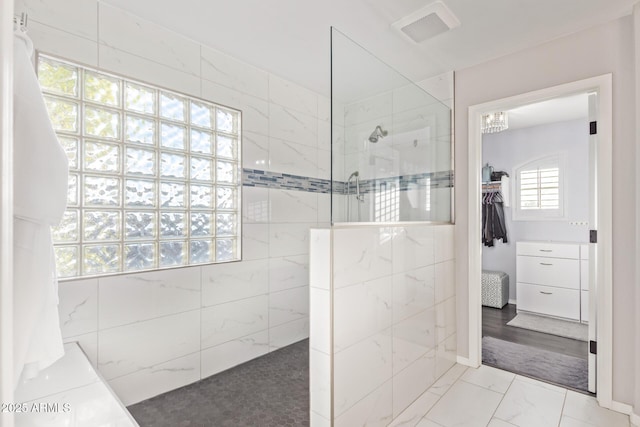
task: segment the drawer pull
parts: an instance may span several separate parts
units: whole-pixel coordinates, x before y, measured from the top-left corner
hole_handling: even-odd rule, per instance
[[[541,249],[538,251],[545,252],[552,252],[552,250],[548,249]]]
[[[552,266],[554,264],[550,263],[542,263],[541,261],[540,265],[548,266]]]
[[[552,292],[538,291],[542,294],[547,295],[552,295]]]

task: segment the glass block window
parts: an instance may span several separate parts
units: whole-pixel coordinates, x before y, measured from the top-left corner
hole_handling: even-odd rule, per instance
[[[162,89],[40,54],[37,61],[38,76],[53,126],[68,156],[70,168],[68,198],[68,208],[60,225],[54,229],[54,242],[59,275],[67,278],[240,260],[240,172],[241,112],[206,101]]]

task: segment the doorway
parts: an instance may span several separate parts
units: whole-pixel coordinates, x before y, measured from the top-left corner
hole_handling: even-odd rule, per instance
[[[591,145],[596,143],[595,136],[590,135],[590,123],[598,118],[589,116],[589,103],[595,104],[597,94],[585,92],[542,101],[483,116],[482,171],[482,363],[580,391],[595,393],[595,381],[589,382],[589,252],[589,226],[594,223],[596,200],[593,185],[596,170]]]
[[[611,131],[612,124],[611,96],[611,75],[606,75],[472,106],[469,110],[469,157],[468,161],[469,177],[469,208],[469,235],[481,235],[482,225],[482,137],[480,126],[483,114],[498,111],[504,111],[556,98],[571,96],[582,93],[593,93],[598,95],[591,112],[598,115],[597,143],[594,148],[595,167],[598,171],[598,176],[593,178],[592,182],[597,201],[592,203],[593,211],[588,220],[591,229],[597,224],[598,243],[586,243],[585,261],[588,257],[591,308],[590,313],[598,312],[598,323],[590,322],[589,341],[594,341],[594,350],[597,335],[597,354],[588,355],[593,388],[597,385],[598,400],[602,406],[609,407],[611,403],[611,225]],[[469,365],[478,366],[482,359],[482,312],[481,307],[482,295],[482,246],[472,238],[469,244]],[[519,249],[522,256],[533,255],[530,251],[547,250],[551,249],[532,247]],[[582,244],[569,250],[579,264]],[[534,304],[522,311],[537,311]],[[580,308],[578,308],[578,322],[580,319]],[[570,256],[563,252],[563,257]]]

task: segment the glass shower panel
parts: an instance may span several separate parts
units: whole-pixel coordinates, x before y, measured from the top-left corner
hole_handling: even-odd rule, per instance
[[[331,87],[332,117],[332,223],[425,221],[450,222],[453,179],[451,156],[451,112],[448,107],[340,32],[332,28],[332,64]]]

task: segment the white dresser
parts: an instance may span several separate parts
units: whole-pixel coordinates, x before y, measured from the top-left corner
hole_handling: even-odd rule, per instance
[[[518,311],[524,311],[585,322],[588,322],[588,265],[588,245],[576,243],[564,243],[523,241],[516,244],[517,260],[516,270],[517,290],[516,298]]]

